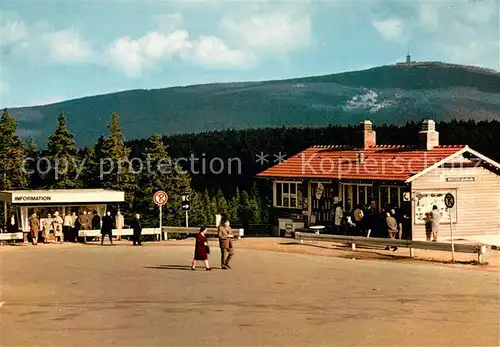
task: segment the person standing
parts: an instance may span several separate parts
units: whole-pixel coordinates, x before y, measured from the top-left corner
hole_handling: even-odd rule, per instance
[[[121,240],[120,233],[124,226],[124,217],[118,209],[117,214],[115,217],[115,227],[117,230],[118,231],[117,240]]]
[[[63,244],[63,230],[62,226],[63,224],[63,220],[58,211],[54,212],[53,224],[53,227],[55,239],[56,243],[59,238],[59,243]]]
[[[430,242],[431,241],[432,231],[432,219],[430,211],[425,213],[425,219],[424,217],[426,236],[426,241]]]
[[[387,211],[385,220],[386,224],[386,228],[388,235],[389,239],[396,239],[396,235],[398,234],[398,224],[395,218],[388,212]],[[393,246],[393,251],[395,251],[399,248]],[[388,250],[391,248],[387,245],[386,250]]]
[[[112,237],[113,220],[112,220],[110,211],[108,211],[105,216],[102,217],[101,236],[101,245],[103,245],[105,235],[109,236],[110,243],[113,244]]]
[[[80,226],[82,230],[91,230],[91,225],[90,216],[88,215],[86,210],[84,210],[82,215],[80,217]],[[94,229],[94,230],[98,230],[101,228],[96,228],[98,229]]]
[[[139,214],[136,214],[134,219],[131,222],[131,226],[133,230],[133,246],[137,245],[141,246],[141,239],[142,227]]]
[[[72,220],[69,211],[67,211],[64,218],[63,223],[63,235],[65,243],[70,241],[70,235],[72,227]]]
[[[343,217],[343,211],[342,204],[340,201],[336,206],[334,214],[335,223],[337,234],[341,234],[341,228]]]
[[[51,214],[49,213],[46,218],[43,219],[41,225],[42,223],[42,235],[45,245],[46,243],[47,245],[50,234],[50,233],[52,226],[52,222],[53,220]]]
[[[31,217],[29,222],[30,228],[30,234],[32,241],[32,245],[35,246],[37,245],[39,230],[40,232],[40,222],[36,214],[37,213],[33,213]]]
[[[192,263],[191,270],[195,271],[196,261],[204,261],[206,271],[210,271],[211,269],[209,265],[208,259],[208,255],[210,251],[206,235],[206,227],[201,227],[199,232],[196,237],[194,256]]]
[[[431,241],[436,242],[437,242],[438,238],[439,229],[441,217],[441,213],[436,205],[434,205],[431,214],[431,228],[433,240]]]
[[[90,221],[90,217],[88,217],[90,225],[92,230],[100,230],[101,228],[101,218],[96,210],[94,210],[92,219]],[[99,236],[95,239],[98,241],[99,240]],[[87,218],[86,216],[85,218]]]
[[[354,222],[356,226],[358,236],[364,234],[364,226],[363,228],[364,220],[364,213],[361,205],[358,205],[355,211],[353,212]]]
[[[228,220],[224,220],[221,224],[218,229],[219,244],[221,252],[221,269],[229,269],[231,268],[229,264],[231,259],[234,254],[234,249],[229,239],[233,237],[231,227],[230,229],[230,224]]]
[[[71,236],[72,242],[76,242],[78,239],[78,233],[79,229],[77,223],[78,218],[75,211],[73,211],[71,215],[72,225]]]

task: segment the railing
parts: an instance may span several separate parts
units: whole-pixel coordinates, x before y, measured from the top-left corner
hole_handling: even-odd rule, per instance
[[[86,242],[87,237],[101,237],[101,230],[78,230],[78,237],[84,239],[84,242]],[[141,234],[142,235],[153,235],[158,240],[160,239],[161,233],[159,228],[143,228]],[[113,229],[112,236],[133,236],[133,229]]]
[[[453,249],[451,243],[445,243],[422,241],[405,240],[376,238],[369,238],[357,236],[329,235],[324,234],[320,235],[312,233],[296,232],[294,237],[302,243],[304,240],[334,242],[345,243],[350,244],[352,249],[355,250],[357,246],[361,245],[366,246],[404,247],[409,248],[410,252],[410,257],[414,257],[414,249],[420,249],[464,253],[477,254],[479,263],[483,263],[486,252],[486,246],[482,245],[460,244],[455,244]]]

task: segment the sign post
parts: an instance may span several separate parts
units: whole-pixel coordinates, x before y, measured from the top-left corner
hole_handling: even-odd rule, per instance
[[[159,206],[159,220],[160,236],[162,232],[162,207],[168,200],[168,195],[163,191],[158,191],[154,194],[153,199],[154,203]],[[164,235],[164,239],[167,240],[168,235]]]
[[[453,223],[452,212],[453,212],[452,208],[454,207],[455,203],[455,199],[453,195],[454,194],[449,193],[447,195],[446,193],[444,200],[446,207],[450,209],[449,213],[450,219],[450,231],[451,235],[452,253],[452,262],[454,262],[454,246],[453,227]]]
[[[189,226],[189,220],[188,213],[190,209],[190,199],[189,194],[185,193],[183,194],[182,195],[182,208],[185,212],[185,219],[186,217],[185,223],[187,229]]]

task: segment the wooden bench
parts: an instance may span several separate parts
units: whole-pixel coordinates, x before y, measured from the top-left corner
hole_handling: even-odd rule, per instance
[[[6,242],[22,240],[24,241],[24,233],[22,232],[15,232],[13,233],[0,233],[0,245],[2,245]]]

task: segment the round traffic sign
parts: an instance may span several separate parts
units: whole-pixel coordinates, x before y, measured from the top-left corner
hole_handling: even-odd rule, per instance
[[[154,194],[153,199],[154,203],[160,206],[165,204],[168,200],[168,195],[163,191],[158,191]]]
[[[445,204],[448,208],[452,208],[453,207],[455,203],[455,199],[453,195],[454,194],[448,193],[445,196],[444,200]]]

